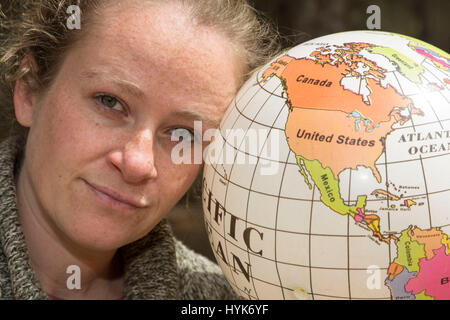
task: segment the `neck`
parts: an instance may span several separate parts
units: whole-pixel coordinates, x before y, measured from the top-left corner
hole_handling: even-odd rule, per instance
[[[33,195],[30,183],[25,182],[27,178],[22,169],[17,184],[17,202],[19,218],[27,245],[31,264],[45,292],[50,295],[63,299],[117,299],[122,297],[122,274],[120,257],[116,250],[108,251],[99,251],[79,246],[61,232],[39,206]]]

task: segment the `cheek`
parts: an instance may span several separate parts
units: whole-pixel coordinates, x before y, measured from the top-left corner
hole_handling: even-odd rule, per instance
[[[93,120],[86,119],[86,115],[82,113],[82,109],[73,101],[59,97],[52,97],[52,99],[47,99],[38,112],[28,137],[27,150],[28,164],[34,183],[37,187],[42,201],[49,202],[53,194],[59,194],[63,201],[68,201],[69,193],[65,192],[71,185],[71,181],[81,173],[85,168],[102,150],[103,145],[101,138],[103,136]]]
[[[100,128],[93,119],[88,119],[76,102],[68,99],[61,99],[54,101],[49,101],[48,105],[42,111],[42,117],[40,117],[37,130],[37,139],[48,146],[40,152],[51,155],[51,158],[66,166],[71,163],[81,160],[84,156],[96,154],[101,148],[103,134],[100,132]]]
[[[161,193],[163,193],[163,199],[168,200],[170,199],[168,206],[173,206],[183,196],[193,183],[200,172],[201,168],[201,165],[187,164],[183,164],[177,165],[172,163],[169,158],[164,165],[158,167],[158,177],[161,182]]]

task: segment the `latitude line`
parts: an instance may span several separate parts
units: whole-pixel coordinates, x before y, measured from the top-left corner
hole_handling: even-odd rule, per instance
[[[307,268],[323,270],[330,270],[347,271],[347,269],[354,271],[364,271],[368,269],[364,267],[355,267],[351,268],[341,267],[319,266],[319,265],[303,264],[294,263],[283,261],[278,261],[279,264]],[[256,256],[261,259],[275,263],[277,262],[277,260],[261,256]],[[368,235],[361,235],[357,236],[355,235],[351,237],[358,238],[356,237],[363,238],[368,238]],[[243,251],[246,250],[234,244],[230,244],[233,246]],[[388,270],[388,266],[379,269],[384,270]],[[332,235],[326,235],[327,238],[332,237],[337,237]],[[220,237],[226,241],[225,237],[219,234]],[[314,234],[305,233],[305,235],[309,235],[313,236]],[[253,253],[249,254],[253,256],[257,255]],[[265,229],[270,229],[265,227],[261,227]],[[341,235],[341,237],[346,237],[345,235]],[[214,231],[218,231],[213,227]],[[444,227],[446,226],[441,226]]]
[[[240,97],[236,99],[236,103],[240,102],[243,97],[247,95],[248,91],[254,87],[256,87],[256,83],[252,85],[249,85],[247,89],[245,91]]]
[[[323,294],[315,293],[316,296],[331,298],[336,298],[348,300],[348,297],[342,296],[338,296]],[[275,285],[274,284],[266,280],[255,277],[255,280],[271,285]],[[369,299],[374,300],[388,300],[391,298],[387,297],[383,297],[373,298],[372,297]],[[365,297],[355,297],[352,299],[357,300],[366,300],[369,298]],[[281,287],[281,289],[285,289],[288,290],[293,291],[292,289],[285,287]],[[378,270],[388,270],[385,268],[381,268]],[[360,271],[367,270],[365,269],[360,269]]]
[[[226,137],[223,135],[221,131],[219,131],[226,144],[237,151],[238,151],[252,157],[257,157],[257,156],[241,150],[228,142]],[[395,131],[401,130],[403,129],[414,128],[414,132],[417,126],[421,126],[438,123],[441,121],[434,121],[428,123],[418,124],[411,126],[396,128]],[[244,118],[257,124],[265,127],[274,129],[285,132],[284,130],[276,127],[271,127],[267,125],[254,121],[253,121],[245,115],[241,114]],[[292,164],[294,165],[295,163],[288,162],[284,162],[279,160],[275,160],[262,157],[261,158],[261,159],[269,161],[278,162],[282,164],[289,163],[287,164]],[[400,163],[402,163],[420,160],[418,159],[410,159],[406,160],[402,160],[390,162],[389,164]],[[450,153],[444,153],[446,154],[442,154],[431,156],[425,157],[424,159],[432,158],[437,157],[444,156],[450,154]],[[385,163],[376,163],[376,165],[382,165]],[[450,119],[445,119],[444,122],[449,121]],[[281,109],[282,110],[286,104],[285,103]],[[239,117],[238,117],[235,122],[236,123]]]
[[[395,129],[395,131],[399,130],[404,129],[414,128],[418,126],[422,126],[429,125],[437,123],[444,121],[450,121],[450,117],[449,119],[443,119],[441,120],[412,125],[413,126],[402,126],[398,128]],[[296,106],[291,107],[293,108],[297,108],[303,110],[314,110],[332,112],[341,112],[345,114],[349,114],[344,111],[340,110],[327,109],[317,108],[311,108]],[[401,86],[394,72],[394,75],[401,90],[403,96],[408,97],[416,95],[420,95],[420,93],[406,95],[401,87]],[[246,116],[239,110],[237,111],[244,117],[249,120],[252,120]],[[262,126],[267,126],[267,125],[255,121],[255,123],[257,123],[261,125]],[[439,91],[446,101],[448,102],[448,101],[443,94]],[[286,100],[286,98],[280,97],[281,99]],[[282,130],[284,129],[277,128],[276,129]],[[264,89],[263,87],[263,90],[268,91]]]
[[[237,148],[233,145],[231,145],[228,141],[228,135],[225,137],[219,129],[220,134],[224,140],[226,144],[227,144],[235,150],[245,154],[253,157],[257,157],[257,155],[253,155],[246,152],[240,151],[240,147],[245,139],[245,137],[248,131],[252,125],[253,123],[257,123],[254,120],[250,119],[241,113],[241,112],[237,106],[236,102],[235,104],[235,108],[241,116],[250,121],[250,123],[248,127],[238,148]],[[262,88],[261,86],[260,88],[247,103],[245,108],[242,110],[244,111],[250,103],[250,102]],[[256,117],[270,97],[271,96],[269,96],[259,110],[255,116]],[[233,167],[236,160],[237,154],[236,155],[233,162],[232,167],[229,173],[230,177],[232,172]],[[238,116],[235,121],[232,127],[234,128],[239,118],[239,116]],[[269,126],[261,124],[261,126],[265,127],[270,128]],[[221,151],[222,156],[223,154],[224,147]],[[278,89],[279,85],[274,91]]]
[[[308,235],[330,237],[347,237],[347,235],[331,234],[310,233],[298,232],[287,230],[277,230],[281,232],[302,235]],[[261,192],[249,189],[246,188],[231,181],[227,181],[240,188],[248,191],[252,191],[255,193],[259,193],[269,197],[279,198],[275,195]],[[306,202],[321,202],[321,200],[301,199],[290,197],[279,196],[280,199],[285,199]],[[444,193],[450,191],[450,188],[445,190],[436,191],[432,192],[428,192],[429,195],[434,194]],[[254,223],[250,223],[253,225],[262,228],[270,230],[275,231],[274,229]],[[361,238],[368,237],[365,235],[348,235],[349,237],[356,238]],[[411,198],[416,198],[426,196],[427,193],[423,194],[417,195],[410,195]],[[382,202],[386,200],[372,199],[368,199],[367,201]],[[398,231],[393,231],[389,228],[388,232],[397,234],[401,233]],[[226,213],[235,216],[235,214],[227,210]],[[236,219],[243,220],[240,218],[236,217]],[[438,227],[446,227],[446,225]],[[220,176],[219,172],[216,174]]]
[[[234,109],[238,111],[239,114],[243,114],[241,113],[244,112],[248,106],[254,98],[260,91],[262,88],[263,87],[259,87],[252,96],[246,103],[242,111],[238,108],[238,101],[236,100],[235,99],[233,103],[234,105]],[[237,119],[240,117],[237,117],[237,118],[233,124],[233,128],[236,123]],[[250,86],[248,90],[249,90],[255,86]],[[244,95],[238,100],[240,101],[245,95]],[[247,90],[246,94],[248,92]],[[233,109],[232,107],[231,109]],[[230,113],[231,115],[231,112]]]
[[[336,238],[346,238],[348,235],[327,234],[323,234],[303,232],[299,232],[284,230],[279,229],[278,231],[284,233],[289,234],[309,236],[309,235],[317,237]],[[365,239],[370,237],[366,234],[367,235],[350,235],[347,237]],[[283,262],[277,261],[282,264],[287,264],[296,266],[309,267],[308,265],[301,265],[287,262]],[[256,224],[250,224],[257,227],[262,229],[266,229],[270,231],[274,231],[273,229]],[[224,240],[226,240],[225,237],[220,234],[214,226],[210,227]],[[390,234],[401,235],[401,231],[389,231]],[[438,226],[436,227],[440,228],[445,228],[450,226],[450,224]],[[360,268],[350,268],[350,270],[367,270]],[[261,257],[264,259],[275,262],[275,260],[269,258]],[[329,268],[331,267],[326,267],[312,266],[312,268]],[[335,268],[338,270],[346,270],[346,268]],[[235,216],[228,211],[225,212],[230,215]],[[244,249],[233,244],[235,246],[242,250],[246,250]],[[234,217],[238,220],[244,220],[237,217]]]
[[[227,141],[225,141],[226,144],[237,151],[242,153],[248,156],[254,157],[258,156],[239,149],[235,146],[231,144]],[[287,162],[279,160],[275,160],[263,157],[260,158],[267,161],[277,162],[281,164],[287,164],[296,165],[295,163],[291,162]],[[420,159],[418,158],[415,159],[401,160],[400,160],[389,162],[389,164],[405,163],[413,161],[417,161]],[[443,153],[445,154],[441,154],[425,157],[422,158],[424,159],[428,159],[433,158],[450,155],[450,153]],[[375,165],[384,165],[385,163],[386,162],[382,162],[378,163],[375,163]],[[274,128],[274,129],[279,130],[278,128]],[[221,134],[224,139],[226,138]]]
[[[324,237],[341,238],[345,237],[356,238],[367,238],[369,235],[355,235],[337,234],[315,233],[304,232],[290,231],[291,230],[278,229],[279,232],[287,233],[292,234],[299,235],[303,235],[307,236],[310,235],[318,237]],[[275,229],[265,226],[254,223],[249,223],[253,226],[272,231],[275,231]],[[232,215],[238,220],[245,221],[238,217],[232,212],[225,210],[226,214]],[[400,235],[402,231],[396,231],[388,230],[387,232]],[[437,227],[443,228],[450,226],[450,224],[445,225],[441,225]],[[315,200],[312,202],[321,203],[321,200]],[[311,200],[298,200],[305,202],[311,202]],[[375,200],[381,202],[386,200]],[[216,231],[217,231],[212,225],[211,227]],[[297,200],[296,198],[291,200]],[[450,191],[449,189],[445,191]],[[434,193],[429,193],[432,194]]]
[[[318,237],[337,238],[344,238],[348,237],[353,238],[368,238],[368,236],[366,235],[347,235],[349,236],[342,234],[343,235],[335,234],[325,234],[317,233],[299,232],[280,229],[276,231],[288,234],[300,235],[309,236],[309,235]],[[262,229],[266,229],[269,231],[275,231],[275,229],[264,226],[254,223],[250,223],[251,225]],[[237,217],[232,213],[228,211],[225,213],[233,216],[239,221],[244,221],[244,220],[238,217]],[[210,227],[215,230],[214,231],[218,232],[218,230],[212,226]],[[225,237],[220,235],[225,241]],[[400,234],[400,231],[396,233]],[[269,259],[270,261],[269,257],[264,259]],[[442,226],[440,227],[444,227],[446,226]],[[239,248],[243,250],[245,249]]]
[[[343,112],[344,114],[348,114],[344,111],[340,110],[327,109],[317,108],[309,108],[297,106],[293,106],[292,108],[296,108],[304,110],[316,110],[320,111],[337,112]],[[450,119],[443,119],[445,120],[436,121],[413,125],[414,126],[403,126],[399,128],[397,128],[394,130],[407,129],[413,127],[415,131],[415,126],[420,126],[432,124],[437,123],[441,121],[446,121],[450,120]],[[397,77],[396,72],[398,71],[390,71],[386,73],[393,73],[396,80],[403,96],[408,97],[416,95],[420,95],[420,93],[406,95]],[[283,97],[273,94],[273,95],[285,100],[287,99]],[[444,95],[439,91],[446,101],[448,102],[448,101]],[[263,91],[269,92],[269,91],[262,87]],[[243,116],[247,118],[244,114]],[[264,127],[264,124],[260,124],[263,125]]]
[[[426,85],[428,85],[435,82],[433,82],[433,81],[428,78],[428,77],[423,74],[420,76],[427,81]],[[438,78],[438,82],[442,82],[439,80]],[[434,75],[430,73],[432,76]]]
[[[240,185],[232,181],[227,180],[229,184],[230,183],[247,191],[252,191],[259,194],[272,197],[277,197],[276,195],[255,190],[250,189],[246,187]],[[317,202],[321,202],[321,200],[313,200],[307,199],[297,198],[286,196],[280,196],[281,199],[294,200],[307,202],[312,201]],[[437,194],[446,192],[450,191],[450,189],[443,189],[445,190],[434,191],[427,194]],[[390,164],[394,164],[407,162],[414,161],[419,161],[419,159],[413,159],[415,160],[402,161],[387,163]],[[426,192],[422,194],[418,194],[410,195],[410,197],[419,197],[426,196]],[[376,199],[368,199],[365,201],[371,201],[375,202],[379,201],[383,201],[384,200]],[[225,180],[225,176],[222,176],[218,170],[217,170],[213,167],[214,170],[216,170],[217,174]],[[426,158],[421,158],[424,159],[428,159],[433,158],[435,157],[430,157]],[[288,165],[293,165],[294,167],[294,164],[289,162]],[[380,164],[378,164],[379,166],[384,165],[386,164],[384,163]],[[352,200],[352,202],[356,202],[358,200]],[[280,162],[281,164],[285,162]],[[448,155],[450,154],[446,154],[444,155]]]
[[[270,93],[269,91],[264,88],[264,84],[263,86],[260,78],[259,77],[259,76],[261,72],[262,71],[259,71],[257,76],[256,79],[257,84],[263,89],[261,90],[267,91],[265,92]],[[274,94],[273,95],[273,96],[278,97],[284,99],[286,99],[281,96],[282,95]],[[282,85],[281,78],[280,80],[280,81]],[[277,78],[279,78],[278,76]],[[284,88],[283,89],[284,91]]]
[[[259,81],[258,83],[258,90],[256,90],[255,94],[251,97],[242,110],[242,114],[244,112],[250,103],[253,99],[261,90],[264,91],[270,95],[273,95],[273,93],[281,84],[277,86],[277,88],[272,92],[268,91],[265,87],[259,84]],[[241,113],[241,111],[238,107],[237,101],[236,100],[234,104],[236,109]],[[249,88],[257,87],[256,83]]]
[[[343,78],[357,78],[366,79],[367,77],[368,76],[360,75],[357,77],[346,74]],[[261,84],[261,80],[259,76],[261,74],[262,70],[260,70],[256,78],[257,83],[262,87],[264,86]],[[399,72],[395,70],[391,71],[387,71],[383,73],[385,74]],[[344,90],[348,90],[348,91],[353,93],[356,94],[355,92],[344,88]],[[283,97],[279,95],[275,95],[276,97],[283,98]],[[264,88],[263,89],[263,90],[269,93],[269,91]],[[277,76],[272,75],[271,77],[275,77],[280,78]],[[334,64],[329,64],[332,66],[334,66]],[[356,95],[361,95],[360,93]],[[312,60],[314,61],[313,58]]]
[[[434,71],[435,70],[438,71],[438,72],[443,74],[445,77],[449,77],[449,74],[442,70],[438,67],[436,67],[433,63],[428,61],[428,65],[432,67]],[[428,68],[425,69],[429,70]]]

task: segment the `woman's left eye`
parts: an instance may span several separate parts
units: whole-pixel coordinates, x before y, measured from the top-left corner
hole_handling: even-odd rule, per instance
[[[186,140],[190,141],[193,140],[195,136],[193,132],[189,129],[183,128],[173,128],[175,129],[171,129],[171,136],[173,141],[179,141],[180,138],[184,139],[182,140]]]
[[[197,143],[201,142],[201,139],[197,133],[196,133],[191,129],[186,128],[182,127],[178,127],[170,130],[171,136],[171,140],[174,141],[180,141],[186,142]]]
[[[99,95],[98,97],[97,95],[97,100],[103,105],[109,109],[115,110],[118,111],[124,111],[125,109],[124,107],[118,99],[112,96],[108,95]]]

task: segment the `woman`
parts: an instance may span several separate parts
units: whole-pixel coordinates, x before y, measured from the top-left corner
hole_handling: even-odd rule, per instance
[[[34,0],[17,9],[4,8],[6,16],[2,21],[3,30],[0,60],[5,85],[9,85],[10,101],[18,123],[27,129],[26,138],[10,137],[0,145],[0,155],[0,295],[3,299],[227,299],[235,297],[217,266],[190,251],[173,237],[164,217],[190,187],[201,169],[199,164],[173,164],[171,150],[177,142],[171,140],[172,135],[191,136],[184,143],[203,143],[194,139],[193,121],[202,121],[204,131],[217,125],[239,87],[254,67],[261,63],[273,47],[263,37],[269,34],[245,1],[126,0],[122,1],[94,0],[79,1],[66,12],[72,1]],[[79,28],[68,28],[72,19],[79,19]]]

